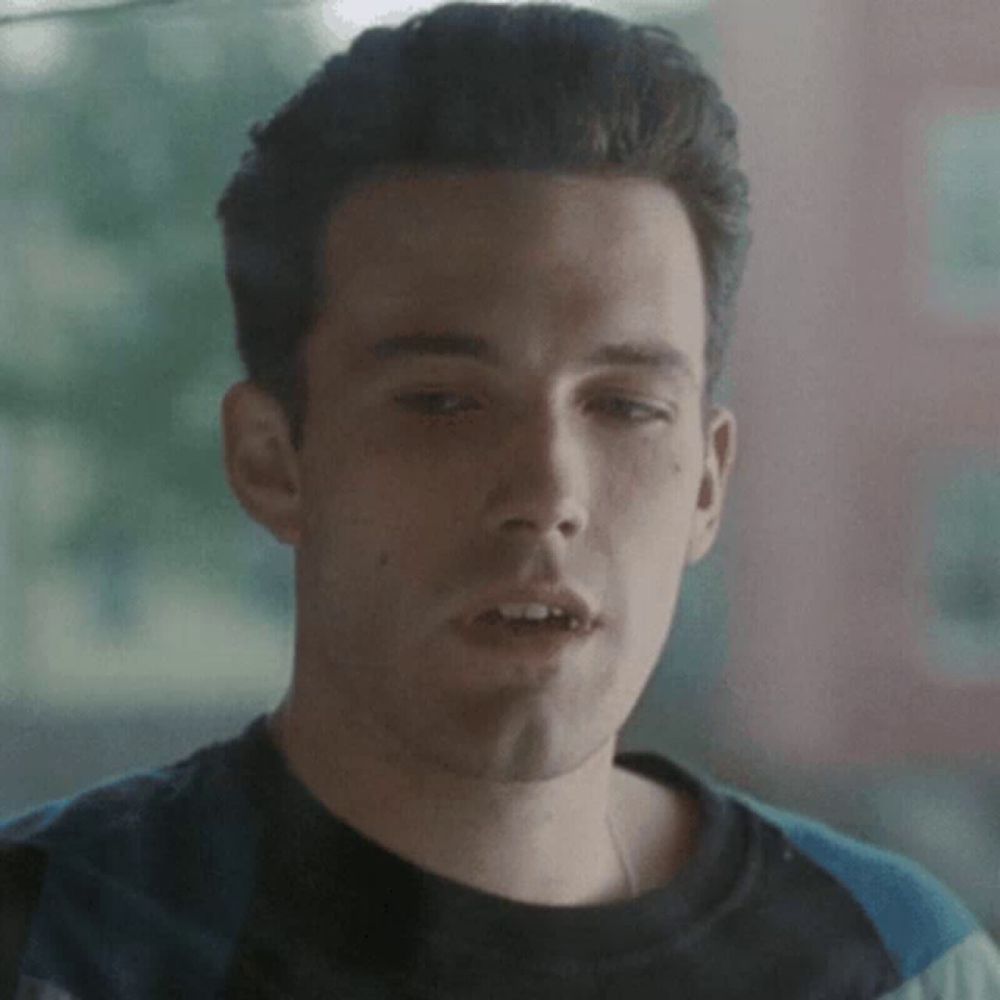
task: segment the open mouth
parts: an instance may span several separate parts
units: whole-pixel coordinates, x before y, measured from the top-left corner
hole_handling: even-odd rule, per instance
[[[518,655],[551,657],[584,644],[601,626],[601,621],[593,609],[594,605],[567,586],[519,587],[513,585],[487,598],[466,617],[455,620],[455,624],[464,641],[485,650],[492,650],[507,656],[515,651]]]
[[[462,628],[465,639],[482,648],[508,652],[516,648],[523,653],[529,651],[548,656],[568,646],[577,644],[587,639],[593,630],[593,625],[565,608],[550,607],[545,609],[537,605],[526,607],[501,606],[479,614]]]
[[[535,635],[543,633],[566,633],[581,632],[582,624],[577,617],[567,614],[549,615],[543,618],[510,617],[504,616],[498,609],[480,615],[475,624],[491,626],[502,629],[513,635]]]

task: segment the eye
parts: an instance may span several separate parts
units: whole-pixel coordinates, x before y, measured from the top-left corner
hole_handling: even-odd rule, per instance
[[[589,406],[614,420],[629,424],[644,424],[659,420],[671,423],[674,418],[674,413],[670,407],[648,403],[621,396],[607,396],[597,400]]]
[[[450,391],[436,390],[434,391],[417,391],[400,394],[394,397],[396,402],[404,408],[426,416],[451,416],[466,411],[480,408],[478,403],[474,398]]]

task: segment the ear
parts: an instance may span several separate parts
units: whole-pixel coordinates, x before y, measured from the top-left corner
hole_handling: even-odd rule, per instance
[[[720,407],[713,407],[708,421],[704,462],[688,545],[687,564],[692,565],[701,560],[711,548],[719,531],[726,489],[736,450],[736,423],[734,415],[727,409]]]
[[[221,413],[226,474],[231,489],[249,516],[268,529],[279,541],[297,546],[301,538],[301,491],[299,457],[291,442],[290,428],[283,409],[273,396],[245,380],[231,386],[223,398]]]

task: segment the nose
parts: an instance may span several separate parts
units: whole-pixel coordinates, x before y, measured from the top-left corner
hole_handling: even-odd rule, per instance
[[[560,536],[568,540],[582,533],[588,524],[588,459],[582,431],[574,427],[571,415],[561,416],[540,408],[537,412],[523,415],[511,429],[499,450],[501,456],[495,485],[487,502],[487,517],[491,531],[504,534],[520,532],[541,536]]]

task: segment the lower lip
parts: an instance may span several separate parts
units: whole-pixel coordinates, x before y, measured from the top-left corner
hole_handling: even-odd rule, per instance
[[[512,625],[496,619],[488,618],[460,624],[457,630],[467,642],[481,649],[527,652],[537,655],[550,655],[572,646],[582,644],[593,634],[594,629],[582,627],[574,630],[548,625]]]

